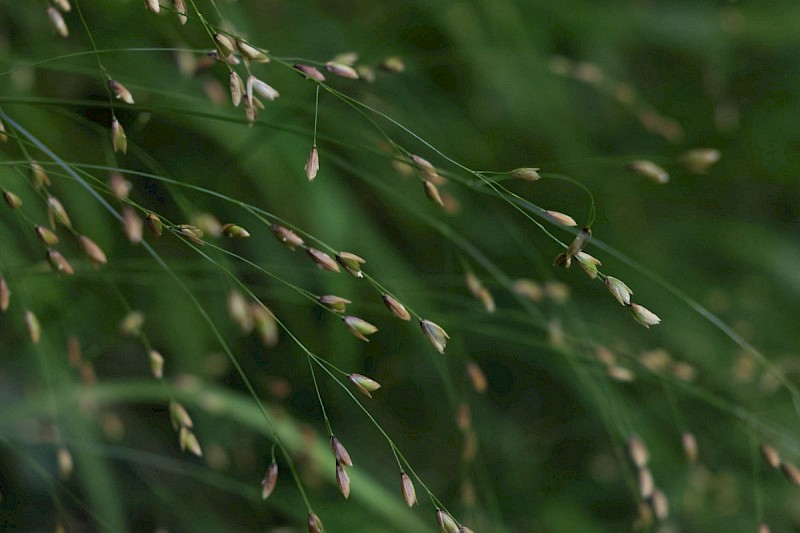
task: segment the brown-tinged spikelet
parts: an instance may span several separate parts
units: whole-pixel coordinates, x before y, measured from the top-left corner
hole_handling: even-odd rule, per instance
[[[99,265],[107,263],[107,257],[103,250],[93,241],[85,235],[79,235],[79,244],[84,252],[94,264]]]
[[[15,194],[9,191],[4,191],[3,196],[6,203],[11,209],[18,209],[22,204],[22,200]]]
[[[631,460],[636,467],[641,468],[646,467],[649,460],[649,452],[644,442],[636,435],[634,435],[628,439],[628,453]]]
[[[522,179],[528,181],[536,181],[542,178],[541,177],[538,172],[541,169],[537,168],[532,168],[524,167],[515,169],[509,172],[509,175],[513,177],[518,179]]]
[[[775,448],[770,445],[766,443],[762,443],[760,447],[760,451],[766,463],[771,467],[776,469],[780,467],[781,461],[780,455]]]
[[[681,440],[684,451],[688,462],[693,464],[697,461],[698,455],[698,447],[697,442],[695,437],[692,433],[688,432],[683,432],[681,436]]]
[[[34,227],[35,233],[41,242],[48,246],[53,246],[59,242],[57,235],[51,230],[43,226],[38,225]]]
[[[570,216],[560,212],[550,210],[544,211],[548,217],[555,222],[567,226],[577,226],[577,222]]]
[[[346,78],[354,79],[358,79],[359,76],[356,70],[350,66],[343,63],[330,61],[325,64],[326,70],[338,76]]]
[[[402,320],[410,321],[411,317],[408,311],[401,303],[391,296],[387,294],[383,294],[382,297],[383,301],[387,308],[391,311],[393,315]]]
[[[335,257],[337,262],[348,272],[356,278],[363,278],[363,273],[361,270],[361,265],[366,263],[366,260],[354,254],[347,252],[338,252]]]
[[[468,361],[466,365],[466,370],[471,382],[473,389],[476,393],[482,394],[487,390],[488,384],[485,374],[479,365],[473,361]]]
[[[349,455],[346,449],[341,443],[336,436],[330,435],[330,447],[333,454],[337,463],[347,466],[352,467],[353,464]]]
[[[230,223],[229,223],[222,226],[221,230],[223,235],[229,238],[236,239],[244,239],[250,237],[250,233],[246,230],[240,226]]]
[[[343,319],[344,323],[348,329],[353,335],[362,340],[368,342],[367,335],[371,335],[378,331],[378,328],[372,324],[360,318],[353,316],[345,316]]]
[[[432,201],[437,204],[443,207],[444,206],[444,202],[439,191],[437,187],[433,182],[429,180],[425,180],[423,183],[426,196]]]
[[[121,201],[126,201],[133,186],[129,181],[125,179],[123,175],[117,172],[113,172],[110,176],[109,181],[109,187],[116,198]]]
[[[69,36],[69,30],[61,13],[56,7],[50,6],[47,10],[47,14],[50,25],[56,33],[58,35],[65,38]]]
[[[271,494],[273,492],[277,482],[278,472],[278,467],[277,463],[273,461],[269,465],[262,481],[262,500],[266,500]]]
[[[339,265],[328,254],[312,247],[307,248],[307,253],[319,268],[334,272],[339,272],[340,270]]]
[[[270,58],[262,51],[256,48],[239,38],[236,38],[236,46],[241,56],[247,60],[263,63],[269,62]]]
[[[66,227],[72,227],[71,220],[60,201],[55,196],[50,196],[47,198],[48,210],[49,214],[55,222],[57,222]]]
[[[163,232],[163,223],[157,215],[153,213],[149,213],[146,218],[145,221],[148,227],[155,237],[157,238],[161,236]]]
[[[438,509],[436,513],[437,517],[437,522],[439,523],[442,533],[459,533],[459,529],[458,525],[451,515],[442,509]]]
[[[404,499],[409,507],[413,507],[413,505],[417,503],[417,500],[414,485],[410,477],[403,471],[401,474],[401,491]]]
[[[343,466],[339,462],[336,465],[336,479],[338,487],[345,499],[348,499],[350,494],[350,481],[349,477],[345,471]]]
[[[311,150],[307,161],[304,167],[308,180],[311,181],[316,177],[319,169],[319,153],[315,145]]]
[[[141,219],[133,208],[129,206],[124,206],[122,210],[123,228],[127,238],[132,244],[137,244],[142,241],[143,233],[143,223]]]
[[[237,107],[240,105],[242,98],[245,94],[245,89],[244,84],[241,78],[238,73],[231,69],[229,76],[229,86],[231,95],[231,99],[234,106]]]
[[[691,172],[697,174],[703,174],[713,165],[720,160],[721,154],[719,150],[711,148],[698,148],[687,151],[678,158],[678,162]]]
[[[319,297],[317,301],[322,305],[328,309],[337,313],[345,313],[347,303],[348,304],[352,302],[348,300],[334,295],[324,295]]]
[[[434,347],[440,354],[444,353],[447,342],[450,337],[443,328],[433,322],[423,318],[420,322],[420,328]]]
[[[780,465],[780,469],[789,482],[797,486],[800,486],[800,470],[794,464],[782,461]]]
[[[51,185],[51,181],[41,165],[36,160],[30,160],[30,176],[31,182],[36,190],[40,190],[42,187]]]
[[[30,311],[25,311],[24,318],[25,323],[31,340],[33,344],[38,344],[41,338],[41,327],[40,323],[38,319],[34,313]]]
[[[248,303],[242,293],[237,290],[233,290],[228,294],[227,305],[227,309],[229,314],[232,319],[240,328],[243,333],[248,333],[252,331],[254,327],[254,321],[249,308]]]
[[[116,99],[121,100],[128,104],[134,104],[134,100],[132,95],[128,89],[122,84],[116,80],[110,79],[108,82],[109,87],[114,94]]]
[[[314,512],[310,512],[308,516],[308,527],[309,533],[320,533],[324,532],[324,527],[319,517]]]
[[[297,247],[301,247],[305,245],[303,239],[291,230],[280,225],[274,224],[269,227],[279,241],[285,244],[289,248],[293,250]]]
[[[68,275],[73,275],[74,271],[69,262],[64,258],[60,252],[51,249],[47,251],[46,257],[52,269],[55,273],[62,273]]]
[[[372,397],[371,393],[379,389],[381,386],[378,382],[368,377],[358,374],[349,374],[348,379],[364,394],[368,397]]]
[[[181,25],[185,25],[188,21],[187,12],[187,8],[185,0],[173,0],[173,6],[174,10],[177,14]]]
[[[10,303],[11,292],[6,281],[4,277],[0,277],[0,311],[6,312],[9,307]]]
[[[647,309],[640,305],[635,303],[630,303],[628,306],[635,321],[648,328],[651,326],[659,324],[662,321],[659,317]]]
[[[651,161],[647,160],[635,160],[627,163],[627,168],[631,171],[648,178],[654,182],[660,184],[666,184],[669,180],[669,175],[662,167]]]
[[[127,140],[125,132],[122,126],[115,116],[112,120],[111,130],[112,146],[115,153],[119,151],[126,155],[127,152]]]
[[[155,378],[160,379],[163,377],[164,358],[158,351],[154,350],[150,350],[149,355],[149,359],[151,372]]]
[[[321,82],[325,80],[325,76],[317,69],[315,67],[301,64],[296,64],[292,66],[307,77],[317,81]]]

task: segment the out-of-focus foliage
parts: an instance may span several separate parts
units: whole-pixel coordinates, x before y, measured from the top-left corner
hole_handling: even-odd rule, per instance
[[[291,456],[311,507],[330,531],[435,531],[437,505],[476,531],[755,531],[762,521],[778,532],[800,527],[800,490],[760,458],[759,445],[770,442],[788,465],[800,459],[798,369],[800,158],[800,9],[795,2],[521,0],[419,1],[189,0],[189,21],[182,27],[168,0],[156,16],[139,0],[72,0],[64,39],[51,30],[46,1],[0,0],[0,114],[10,139],[0,145],[0,187],[21,197],[21,209],[0,205],[0,272],[11,292],[9,309],[0,315],[0,529],[16,530],[255,531],[304,530],[308,508],[288,469]],[[279,91],[251,128],[228,94],[229,68],[205,55],[215,45],[197,13],[209,24],[270,52],[272,63],[250,63],[251,72]],[[634,300],[659,315],[662,324],[646,329],[579,267],[550,266],[577,233],[543,217],[541,209],[567,213],[594,232],[585,250],[602,262],[601,271],[632,287]],[[58,196],[76,229],[103,247],[109,262],[97,269],[83,256],[74,234],[59,225],[59,248],[76,275],[52,274],[33,226],[48,224],[46,195]],[[331,252],[345,250],[365,258],[366,279],[319,270],[301,248],[292,252],[274,238],[268,225],[277,221],[297,229],[309,245]],[[124,205],[106,189],[113,170],[131,182],[130,207],[158,214],[169,227],[163,236],[132,245],[115,216]],[[283,324],[276,346],[243,332],[226,311],[231,290],[264,302]],[[669,502],[669,516],[655,519],[626,444],[636,434],[649,448],[649,472]],[[176,236],[177,224],[202,225],[204,213],[247,229],[250,239],[231,240],[206,234],[206,245]],[[364,344],[314,299],[329,294],[352,300],[346,310],[379,328]],[[114,99],[113,112],[127,133],[127,155],[112,150],[107,79],[98,62],[135,96],[132,106]],[[321,170],[311,182],[303,169],[314,139],[316,85],[290,66],[314,63],[326,75],[316,125]],[[352,456],[351,496],[346,502],[337,490],[325,419]],[[182,452],[167,409],[171,400],[187,407],[203,457]],[[324,62],[349,51],[375,75],[374,81],[346,79],[323,69]],[[443,210],[427,197],[409,155],[421,155],[439,169]],[[427,318],[445,329],[451,338],[440,356],[416,323]],[[690,169],[682,155],[695,148],[719,150],[720,160],[705,169]],[[383,385],[367,399],[334,368],[369,376]],[[670,175],[663,185],[627,168],[635,159],[656,163]],[[274,453],[281,470],[274,494],[262,502],[260,482]],[[401,497],[399,464],[414,476],[419,505],[409,509]],[[410,323],[393,318],[380,300],[388,290],[413,313]],[[36,191],[28,177],[31,158],[45,167],[53,186]],[[124,335],[119,324],[137,309],[145,315],[140,334]],[[528,299],[512,289],[519,278],[531,279],[546,295]],[[43,338],[33,345],[24,318],[29,309],[39,318]],[[692,433],[700,450],[694,464],[685,459],[681,434]],[[511,179],[504,173],[518,167],[539,168],[540,181]],[[149,350],[164,354],[164,379],[151,376]],[[403,73],[378,68],[389,57],[403,58]],[[68,339],[74,335],[81,347],[81,362],[69,358]],[[481,287],[492,295],[497,311],[487,312]],[[476,367],[486,376],[486,391],[475,388]],[[80,182],[95,188],[105,205]]]

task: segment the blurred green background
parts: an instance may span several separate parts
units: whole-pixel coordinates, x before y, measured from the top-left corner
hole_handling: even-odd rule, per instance
[[[168,267],[126,239],[117,220],[58,164],[34,145],[20,145],[8,120],[9,141],[0,145],[0,186],[22,197],[22,210],[0,209],[0,272],[12,290],[10,308],[0,316],[0,529],[26,531],[107,531],[304,531],[307,510],[279,454],[280,476],[274,495],[262,503],[259,484],[270,459],[272,433],[222,345],[223,340],[275,418],[314,508],[329,531],[436,531],[435,507],[417,481],[419,505],[409,510],[400,496],[399,471],[388,442],[340,386],[317,367],[320,394],[334,430],[353,458],[351,498],[345,502],[336,489],[325,425],[305,353],[285,330],[272,348],[240,330],[225,309],[236,275],[307,348],[345,371],[366,374],[382,384],[371,400],[357,395],[448,512],[476,531],[755,531],[762,521],[778,532],[800,529],[800,490],[759,458],[758,445],[769,441],[787,461],[800,460],[798,374],[800,150],[800,9],[796,2],[631,1],[192,1],[211,25],[241,36],[276,58],[269,64],[252,63],[252,73],[281,92],[251,128],[229,101],[226,65],[204,61],[213,43],[194,12],[182,27],[167,1],[158,16],[138,1],[79,1],[104,67],[134,94],[136,104],[113,107],[128,137],[128,154],[113,153],[108,130],[111,118],[105,80],[76,7],[64,15],[70,37],[57,37],[48,25],[47,1],[0,0],[0,110],[101,189],[116,168],[132,183],[131,202],[174,223],[193,223],[202,212],[245,227],[253,236],[245,242],[213,239],[198,252],[173,235],[144,238]],[[415,325],[392,318],[368,281],[318,270],[300,249],[293,253],[274,239],[263,219],[237,201],[255,206],[331,246],[366,258],[365,271],[416,313],[443,326],[452,337],[443,357],[435,352]],[[581,226],[590,222],[590,197],[567,177],[593,192],[597,214],[588,251],[634,290],[634,300],[661,316],[662,324],[646,330],[580,269],[550,266],[562,248],[524,214],[568,244],[574,235],[538,217],[536,206],[570,214]],[[94,239],[108,254],[108,265],[93,269],[63,227],[59,249],[75,268],[74,277],[52,275],[31,224],[47,224],[46,204],[27,179],[29,157],[43,163],[76,229]],[[297,75],[290,64],[324,62],[344,52],[358,52],[358,65],[373,69],[374,82],[327,76],[327,85],[395,122],[322,89],[318,117],[319,176],[309,183],[303,170],[314,136],[315,84]],[[635,433],[648,445],[654,481],[669,500],[669,517],[650,520],[625,443]],[[447,211],[426,199],[419,177],[393,162],[388,139],[440,168]],[[380,328],[365,344],[301,292],[345,296],[349,312]],[[170,398],[182,402],[192,415],[203,458],[181,452],[166,409]],[[500,180],[507,190],[501,196],[464,169],[505,172],[517,167],[540,167],[541,181]],[[716,148],[722,157],[702,174],[688,170],[678,158],[692,148]],[[669,183],[658,184],[625,168],[635,159],[653,160],[670,173]],[[464,284],[471,271],[495,297],[497,311],[489,314]],[[530,301],[510,290],[517,278],[532,279],[552,295]],[[144,312],[143,337],[124,336],[118,325],[132,309]],[[166,358],[163,384],[150,376],[147,341]],[[22,315],[34,310],[42,325],[42,342],[32,345]],[[74,335],[82,345],[83,374],[68,362],[67,338]],[[700,458],[689,465],[680,444],[684,431],[696,436]],[[404,73],[388,73],[376,67],[392,55],[404,59]],[[75,468],[67,477],[57,462],[57,449],[69,449]],[[480,367],[489,386],[476,392],[466,369]],[[223,254],[216,246],[248,258],[250,265]],[[570,296],[563,302],[551,294],[567,287]],[[468,405],[472,423],[456,420]],[[122,203],[102,192],[116,211]]]

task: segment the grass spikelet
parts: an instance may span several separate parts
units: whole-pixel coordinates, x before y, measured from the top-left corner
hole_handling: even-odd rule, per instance
[[[440,206],[444,207],[444,202],[437,187],[433,182],[429,180],[425,180],[423,183],[426,196],[432,201]]]
[[[560,212],[550,210],[544,211],[548,217],[553,221],[559,224],[567,226],[573,227],[577,226],[577,222],[570,216]]]
[[[442,509],[438,509],[436,513],[438,523],[441,529],[442,533],[459,533],[459,528],[452,516]]]
[[[606,276],[604,282],[609,291],[612,295],[621,305],[626,306],[632,305],[630,299],[633,292],[624,282],[614,277]]]
[[[309,533],[320,533],[324,532],[324,527],[319,517],[313,512],[309,512],[307,523]]]
[[[160,5],[158,0],[145,0],[145,7],[150,11],[156,14],[160,13]]]
[[[145,315],[140,311],[131,311],[123,318],[119,325],[119,330],[120,334],[130,337],[138,337],[145,322]]]
[[[629,369],[625,367],[617,365],[608,366],[607,370],[608,376],[615,381],[626,383],[630,383],[635,381],[635,376],[633,372]]]
[[[179,443],[182,450],[187,450],[191,453],[199,457],[203,455],[202,449],[194,433],[185,426],[182,426],[179,431]]]
[[[761,443],[760,450],[761,454],[765,461],[771,468],[778,469],[781,464],[781,459],[779,454],[775,448],[770,445],[766,443]]]
[[[413,505],[417,503],[417,499],[414,485],[410,477],[404,472],[401,472],[401,491],[404,499],[409,507],[413,507]]]
[[[249,44],[240,38],[236,38],[236,46],[242,57],[248,60],[260,63],[266,63],[270,62],[270,58],[265,53]]]
[[[316,81],[320,82],[325,81],[325,76],[317,69],[315,67],[301,64],[296,64],[292,66],[307,77]]]
[[[800,470],[794,464],[782,461],[780,465],[780,469],[788,481],[794,485],[800,487]]]
[[[697,441],[693,433],[687,432],[682,432],[681,438],[682,446],[688,462],[692,464],[696,463],[698,456],[698,448]]]
[[[204,232],[199,228],[193,225],[189,224],[180,224],[177,228],[177,233],[187,238],[196,244],[204,244],[203,238]]]
[[[35,233],[41,242],[48,246],[53,246],[59,242],[59,239],[55,233],[51,230],[43,226],[38,225],[34,227]]]
[[[239,290],[232,290],[229,294],[227,300],[227,309],[230,317],[239,327],[243,333],[250,333],[254,327],[254,320],[246,299]]]
[[[47,14],[50,25],[56,34],[64,38],[69,37],[69,30],[65,21],[60,11],[55,6],[50,6],[47,10]]]
[[[366,263],[366,260],[354,254],[347,252],[338,252],[335,257],[337,262],[349,273],[356,278],[363,278],[364,274],[361,270],[361,265]]]
[[[31,160],[30,165],[30,176],[31,182],[37,191],[42,189],[42,187],[52,185],[51,181],[41,165],[37,161]]]
[[[146,218],[145,221],[149,229],[157,239],[163,234],[163,223],[157,215],[153,213],[149,213]],[[131,234],[126,230],[126,234],[128,234],[129,241],[131,239]],[[141,239],[141,230],[140,232],[139,239],[135,242],[139,242]],[[134,211],[133,215],[138,219]]]
[[[244,84],[239,74],[232,70],[229,75],[229,86],[232,102],[235,108],[239,106],[245,93],[245,89]]]
[[[149,355],[150,369],[153,376],[157,379],[163,379],[164,358],[158,351],[154,350],[150,350]]]
[[[289,249],[293,250],[297,247],[304,247],[304,240],[291,230],[281,225],[273,224],[270,228],[273,233],[279,241],[286,245]]]
[[[250,314],[252,318],[255,330],[265,347],[271,348],[277,345],[279,340],[279,328],[276,320],[272,313],[261,304],[257,302],[253,302],[250,306]]]
[[[107,257],[103,250],[93,241],[85,235],[79,235],[79,243],[82,249],[87,256],[94,264],[98,265],[107,264]]]
[[[666,184],[669,180],[669,174],[662,167],[651,161],[647,160],[635,160],[627,163],[627,169],[647,178],[656,183],[661,184]]]
[[[360,318],[353,316],[345,316],[343,320],[346,326],[351,333],[358,338],[368,343],[367,335],[371,335],[378,331],[378,328],[372,324]]]
[[[651,505],[653,513],[657,520],[664,521],[669,517],[669,502],[667,497],[663,491],[657,488],[653,492],[651,499]]]
[[[60,201],[55,196],[48,196],[47,201],[49,212],[54,221],[66,227],[71,228],[72,226],[71,220]]]
[[[649,452],[644,442],[637,436],[635,435],[629,438],[627,446],[628,448],[628,454],[633,464],[638,468],[645,468],[649,460]]]
[[[235,45],[232,39],[226,35],[221,33],[216,33],[212,36],[219,52],[219,57],[223,58],[227,58],[232,55],[235,48]]]
[[[590,279],[594,279],[598,276],[598,271],[597,267],[602,264],[599,260],[583,251],[576,253],[575,258],[582,269]]]
[[[336,477],[337,485],[341,493],[345,499],[348,499],[350,494],[350,479],[346,472],[341,464],[337,463],[336,466]]]
[[[410,321],[411,317],[410,313],[407,310],[401,303],[391,296],[387,294],[383,294],[382,299],[386,307],[391,311],[393,315],[402,320],[406,321]]]
[[[4,143],[8,141],[8,137],[7,132],[5,125],[1,119],[0,122],[0,142],[4,142]]]
[[[364,394],[368,397],[373,398],[371,393],[377,391],[381,386],[378,382],[368,377],[358,374],[349,374],[348,379]]]
[[[125,155],[127,152],[127,140],[125,132],[123,128],[115,116],[112,120],[111,130],[112,144],[114,152],[121,152]]]
[[[480,394],[485,393],[488,387],[488,383],[485,374],[479,365],[473,361],[468,361],[466,365],[466,370],[474,391]]]
[[[635,303],[630,303],[628,306],[635,321],[648,328],[651,326],[659,324],[662,321],[659,317],[647,309],[640,305]]]
[[[513,170],[509,172],[509,175],[514,178],[529,181],[536,181],[542,178],[541,177],[538,172],[541,169],[537,168],[533,168],[522,167]]]
[[[340,77],[352,79],[358,79],[359,76],[356,70],[350,66],[343,63],[331,62],[327,62],[325,65],[326,70]]]
[[[347,303],[348,304],[352,302],[348,300],[334,295],[324,295],[319,297],[317,301],[328,309],[337,313],[345,313]]]
[[[444,354],[445,349],[448,339],[450,338],[446,331],[438,325],[426,319],[420,320],[420,327],[425,335],[434,347],[440,354]]]
[[[47,251],[46,257],[52,269],[55,273],[62,273],[68,275],[74,275],[74,270],[68,261],[63,256],[60,252],[51,249]]]
[[[269,465],[262,481],[262,493],[261,491],[262,500],[265,500],[269,497],[276,487],[278,475],[278,467],[277,463],[273,461]]]
[[[123,229],[128,240],[133,244],[137,244],[141,242],[143,237],[143,223],[141,219],[133,208],[129,206],[125,206],[122,210],[123,224]],[[150,217],[148,217],[148,221],[150,221]]]
[[[132,190],[132,184],[121,174],[117,172],[113,172],[109,179],[109,186],[112,192],[117,199],[124,202],[128,199],[130,191]]]
[[[15,194],[9,191],[4,191],[3,196],[6,203],[11,209],[17,209],[22,206],[22,200]]]
[[[230,223],[229,223],[222,226],[222,235],[229,238],[234,239],[245,239],[251,236],[249,232],[240,226]]]
[[[404,72],[406,67],[405,63],[401,57],[395,56],[391,56],[386,58],[380,63],[379,68],[384,71],[389,73],[396,74]]]
[[[319,158],[318,151],[316,147],[312,147],[312,148],[307,161],[304,167],[308,180],[311,181],[316,177],[319,170]]]
[[[678,162],[688,170],[695,174],[705,174],[709,168],[720,160],[721,154],[719,150],[711,148],[695,148],[687,151],[678,157]]]
[[[67,448],[61,446],[57,451],[57,460],[60,479],[68,479],[71,475],[73,471],[74,465],[73,459],[71,454]]]
[[[651,472],[648,468],[644,467],[638,469],[638,482],[640,495],[642,499],[648,499],[653,495],[655,487],[653,477]]]
[[[333,455],[337,463],[350,467],[354,466],[353,465],[350,456],[346,449],[338,439],[338,438],[332,435],[330,437],[330,447]]]
[[[340,272],[339,265],[327,254],[315,248],[311,247],[306,249],[307,253],[319,268],[333,272]]]
[[[39,343],[41,338],[41,326],[39,321],[36,315],[31,311],[26,311],[24,315],[24,321],[30,337],[32,343],[35,345]]]
[[[517,279],[514,283],[513,290],[516,294],[534,302],[540,302],[544,297],[544,292],[540,284],[530,279]]]
[[[170,420],[174,429],[181,427],[193,428],[193,422],[188,412],[183,405],[175,401],[171,401],[169,405]]]
[[[10,303],[11,292],[7,283],[4,277],[0,277],[0,311],[5,312],[8,310]]]
[[[185,0],[173,0],[173,9],[177,14],[179,21],[181,25],[185,25],[188,21],[187,12],[187,8]]]
[[[121,83],[115,80],[111,79],[108,82],[109,87],[115,96],[115,98],[124,102],[128,104],[134,104],[134,100],[132,95],[128,89]]]

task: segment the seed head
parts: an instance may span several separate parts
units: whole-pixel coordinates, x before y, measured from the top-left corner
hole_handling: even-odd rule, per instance
[[[549,218],[557,223],[567,226],[577,226],[577,222],[573,218],[566,214],[555,211],[548,210],[544,212]]]
[[[606,276],[604,283],[616,300],[623,306],[628,306],[632,304],[630,299],[633,292],[625,283],[618,279],[610,276]]]
[[[655,488],[654,481],[651,471],[647,468],[638,468],[638,479],[640,495],[642,499],[647,499],[651,497]]]
[[[18,209],[22,204],[22,200],[15,194],[9,191],[4,191],[3,195],[4,199],[8,206],[12,209]]]
[[[112,90],[117,100],[118,99],[128,104],[134,104],[134,100],[132,95],[128,89],[124,85],[119,82],[112,79],[108,81],[109,88]]]
[[[238,66],[241,62],[235,55],[221,56],[219,51],[215,49],[208,52],[207,56],[211,58],[213,61],[222,62],[232,66]]]
[[[599,260],[588,254],[584,252],[579,252],[574,256],[578,261],[578,263],[590,279],[596,279],[598,272],[597,266],[602,264]]]
[[[689,463],[696,463],[698,456],[698,447],[697,442],[695,437],[692,433],[688,432],[684,432],[681,436],[682,445],[686,456]]]
[[[793,484],[800,487],[800,470],[792,463],[783,462],[780,464],[780,468],[785,477]]]
[[[437,520],[440,526],[442,533],[459,533],[459,528],[452,516],[443,510],[439,509],[436,514],[437,516]]]
[[[631,460],[637,468],[642,468],[646,467],[649,460],[649,453],[647,448],[643,441],[638,436],[634,435],[628,440],[628,453]]]
[[[590,228],[584,227],[578,234],[568,248],[566,254],[568,256],[573,257],[577,254],[583,250],[586,244],[591,237],[592,232]]]
[[[532,301],[537,302],[541,301],[544,297],[544,293],[541,285],[534,281],[527,279],[517,279],[514,284],[513,289],[515,293]]]
[[[120,151],[125,155],[127,151],[127,139],[123,128],[115,116],[112,120],[111,130],[112,144],[114,152]]]
[[[10,304],[11,291],[10,290],[5,279],[2,277],[0,277],[0,311],[6,312]]]
[[[339,272],[340,270],[338,264],[327,254],[313,247],[309,247],[306,251],[319,268],[334,272]]]
[[[84,235],[79,235],[79,244],[84,252],[91,261],[97,265],[104,264],[107,262],[107,257],[101,248],[92,240]]]
[[[339,313],[344,313],[346,308],[346,304],[352,303],[348,300],[334,295],[323,295],[318,298],[318,302],[324,306],[332,311]]]
[[[616,365],[612,365],[607,368],[608,376],[612,379],[616,381],[628,383],[635,381],[635,376],[632,371],[628,368],[621,366]]]
[[[541,177],[538,172],[541,169],[537,168],[530,168],[524,167],[522,168],[518,168],[513,170],[509,173],[512,177],[529,181],[536,181],[542,178]]]
[[[245,89],[244,84],[239,74],[232,70],[229,75],[229,86],[233,105],[237,107],[240,105],[242,98],[245,94]]]
[[[51,230],[43,226],[36,225],[34,229],[37,236],[45,245],[49,246],[53,246],[59,242],[57,235]]]
[[[246,93],[247,98],[251,103],[253,100],[254,92],[271,101],[279,97],[279,92],[261,80],[258,79],[252,75],[250,75],[247,80]]]
[[[277,482],[278,472],[278,465],[273,461],[269,465],[264,477],[262,481],[262,500],[266,500],[270,495],[273,491],[275,487]]]
[[[179,443],[182,450],[187,450],[197,456],[202,457],[203,453],[195,434],[185,426],[181,426],[179,432]]]
[[[65,38],[69,36],[69,31],[65,21],[60,11],[55,6],[50,6],[47,10],[47,14],[49,22],[54,31],[60,36]]]
[[[361,265],[365,263],[366,260],[354,254],[347,252],[338,252],[336,255],[336,261],[348,272],[356,278],[363,278],[363,273],[361,270]]]
[[[237,38],[236,41],[236,46],[243,58],[257,62],[266,63],[270,61],[270,58],[265,53],[249,44],[241,39]]]
[[[324,526],[319,518],[314,512],[310,512],[308,516],[308,527],[309,533],[320,533],[324,532]]]
[[[62,446],[58,448],[57,455],[57,461],[59,469],[59,474],[62,479],[67,479],[71,474],[73,470],[74,465],[72,456],[68,449]]]
[[[66,227],[72,227],[70,218],[60,201],[55,196],[49,196],[47,200],[50,215],[53,217],[53,220]]]
[[[143,223],[141,219],[133,208],[129,206],[125,206],[122,210],[123,228],[127,238],[133,244],[137,244],[142,241],[143,233]],[[149,223],[149,216],[148,218],[148,225]]]
[[[669,503],[667,497],[661,489],[655,489],[653,492],[651,502],[653,513],[657,519],[663,521],[667,519],[669,515]]]
[[[173,0],[173,7],[175,12],[177,12],[180,24],[185,25],[188,19],[187,14],[187,8],[185,0]]]
[[[140,311],[130,311],[123,319],[120,323],[119,332],[123,335],[131,337],[137,337],[140,333],[145,321],[145,315]]]
[[[189,428],[193,428],[193,422],[188,412],[183,405],[172,400],[169,405],[170,417],[173,428],[177,429],[179,427],[184,426]]]
[[[157,238],[161,236],[163,232],[163,224],[160,218],[154,213],[147,214],[147,216],[145,221],[148,227],[153,234]]]
[[[159,352],[155,350],[151,350],[149,353],[149,357],[150,365],[151,372],[156,379],[161,379],[163,376],[164,358]]]
[[[417,502],[414,485],[410,477],[403,471],[401,474],[401,491],[404,498],[409,507],[413,507]]]
[[[319,168],[319,157],[317,148],[314,146],[312,148],[305,166],[304,167],[308,180],[311,181],[315,178],[318,172]]]
[[[448,340],[450,338],[446,331],[438,325],[426,319],[420,320],[420,326],[423,332],[437,351],[441,354],[443,354]]]
[[[223,225],[222,228],[222,235],[234,239],[244,239],[250,237],[250,233],[246,230],[240,226],[230,223]]]
[[[52,269],[55,273],[63,273],[67,275],[73,275],[74,271],[69,262],[64,258],[60,252],[51,249],[47,251],[46,257]]]
[[[349,477],[341,464],[337,463],[336,466],[336,479],[338,487],[345,499],[349,499],[350,489],[350,481]]]
[[[467,373],[471,381],[473,388],[476,392],[481,394],[485,392],[488,386],[486,376],[478,364],[472,361],[468,361],[466,367]]]
[[[177,233],[187,238],[196,244],[204,244],[203,240],[204,232],[199,228],[193,225],[187,224],[181,224],[177,226]]]
[[[383,294],[382,297],[383,301],[387,308],[391,311],[393,315],[402,320],[408,321],[412,318],[409,313],[406,309],[401,303],[391,296],[387,294]]]
[[[291,230],[282,226],[275,224],[273,224],[270,228],[276,238],[292,250],[299,246],[304,246],[304,240]]]
[[[331,435],[330,440],[330,446],[333,454],[337,463],[345,466],[352,467],[353,465],[350,457],[346,449],[341,443],[335,436]]]
[[[640,305],[635,303],[630,303],[629,305],[633,318],[639,323],[648,328],[651,326],[659,324],[662,321],[659,317],[647,309]]]
[[[297,70],[302,73],[307,77],[317,81],[321,82],[325,80],[325,76],[317,69],[315,67],[301,64],[296,64],[292,66]]]
[[[126,201],[133,186],[128,180],[126,180],[122,174],[115,172],[110,175],[109,182],[109,186],[112,192],[117,199],[122,201]]]
[[[384,59],[382,63],[379,66],[380,69],[387,72],[395,74],[404,72],[405,68],[405,64],[402,58],[395,56],[391,56]]]
[[[686,152],[678,158],[678,162],[691,172],[697,174],[703,174],[714,164],[719,161],[721,154],[719,150],[711,148],[697,148]]]
[[[160,13],[160,6],[158,0],[145,0],[145,7],[152,12],[156,14]]]
[[[235,48],[235,44],[228,36],[221,33],[214,34],[214,39],[221,58],[226,58],[232,55]]]
[[[276,346],[279,340],[279,326],[272,312],[259,302],[253,302],[250,306],[250,314],[252,318],[255,329],[262,342],[265,346],[270,348]]]
[[[424,183],[424,190],[429,199],[439,205],[444,207],[444,202],[436,185],[432,181],[426,180],[422,183]]]
[[[38,319],[34,313],[30,311],[26,311],[24,315],[24,320],[30,337],[33,344],[38,344],[41,338],[41,327],[40,323]]]
[[[346,78],[354,79],[358,79],[359,76],[355,69],[350,66],[343,63],[331,62],[326,62],[325,66],[326,70],[338,76]]]
[[[669,174],[660,166],[649,160],[635,160],[628,163],[627,168],[631,171],[648,178],[654,182],[660,184],[666,184],[669,180]]]
[[[362,340],[368,342],[367,335],[371,335],[378,331],[378,328],[363,319],[353,316],[345,316],[343,320],[346,326],[353,335]]]
[[[48,176],[41,165],[35,160],[31,160],[30,165],[30,178],[33,185],[36,190],[40,190],[44,186],[50,186],[51,182]]]
[[[227,304],[227,310],[232,319],[240,328],[244,333],[248,333],[252,331],[254,327],[254,321],[249,309],[247,301],[240,291],[236,290],[232,290],[228,295]]]
[[[378,382],[368,377],[358,374],[349,374],[348,379],[364,394],[370,398],[372,397],[371,393],[379,389],[381,386]]]
[[[764,459],[769,466],[776,469],[780,467],[781,461],[780,455],[775,448],[770,445],[766,443],[762,443],[760,447],[760,451]]]

